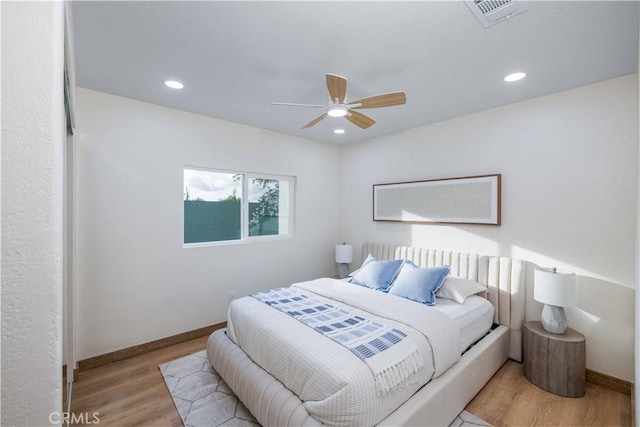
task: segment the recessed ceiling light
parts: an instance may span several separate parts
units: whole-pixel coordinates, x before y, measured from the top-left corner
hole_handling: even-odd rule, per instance
[[[184,85],[180,82],[172,80],[168,80],[164,82],[167,87],[174,89],[180,89],[184,88]]]
[[[526,75],[526,73],[522,72],[518,72],[511,74],[507,75],[504,79],[505,82],[514,82],[523,79]]]
[[[335,129],[334,132],[336,134],[344,134],[345,132],[345,130],[343,129]]]

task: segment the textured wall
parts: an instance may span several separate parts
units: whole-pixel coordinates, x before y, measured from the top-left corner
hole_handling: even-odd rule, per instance
[[[2,272],[1,306],[2,310],[2,425],[21,426],[48,425],[51,412],[61,412],[61,383],[62,352],[61,337],[62,311],[62,158],[64,133],[63,80],[63,2],[2,2],[2,164],[1,168]]]
[[[637,290],[640,289],[640,175],[639,177],[637,195],[637,203],[638,210],[636,220],[636,276],[635,311],[635,385],[640,384],[640,291]],[[635,426],[640,425],[640,393],[637,388],[634,394],[636,401],[631,403],[635,405]],[[640,46],[639,44],[637,74],[636,76],[638,84],[638,110],[640,113]],[[640,165],[640,137],[638,140],[639,154],[638,161]],[[640,115],[638,122],[640,135]],[[638,18],[640,22],[640,12]]]

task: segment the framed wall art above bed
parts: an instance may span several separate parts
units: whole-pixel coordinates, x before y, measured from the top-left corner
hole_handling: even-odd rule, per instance
[[[373,184],[373,221],[381,221],[423,223],[443,223],[501,225],[501,174],[488,175],[382,184]]]

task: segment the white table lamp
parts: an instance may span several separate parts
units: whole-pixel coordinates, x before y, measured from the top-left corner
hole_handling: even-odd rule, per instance
[[[339,265],[339,274],[341,278],[346,278],[349,273],[349,265],[353,260],[353,245],[344,243],[342,244],[336,244],[335,253],[335,260]]]
[[[535,270],[534,277],[534,299],[545,304],[542,312],[541,321],[543,328],[550,333],[559,334],[563,334],[567,327],[567,319],[563,307],[571,306],[575,305],[575,273],[554,268],[542,268]]]

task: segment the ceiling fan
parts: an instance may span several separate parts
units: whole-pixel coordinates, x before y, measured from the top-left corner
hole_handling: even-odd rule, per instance
[[[326,74],[326,79],[330,100],[328,105],[299,104],[293,103],[272,102],[272,105],[309,107],[326,109],[325,113],[321,115],[305,125],[303,129],[312,127],[328,116],[333,117],[344,117],[352,123],[364,129],[368,128],[376,122],[373,119],[355,110],[361,109],[387,107],[397,105],[401,105],[406,103],[406,96],[404,92],[397,92],[369,97],[349,102],[346,101],[346,96],[347,82],[346,78],[332,74]]]

